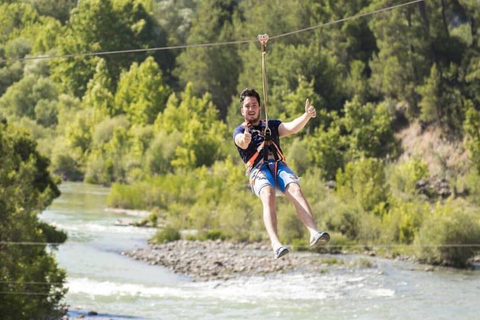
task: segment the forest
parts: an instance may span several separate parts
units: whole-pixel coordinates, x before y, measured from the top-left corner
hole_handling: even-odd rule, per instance
[[[302,115],[306,97],[316,106],[317,114],[300,133],[281,141],[289,165],[301,178],[300,182],[320,227],[332,233],[331,251],[358,244],[370,247],[395,244],[389,255],[412,254],[421,262],[465,268],[478,251],[480,240],[480,2],[473,0],[290,0],[80,0],[0,0],[0,281],[0,291],[11,290],[8,280],[23,288],[30,281],[50,283],[44,290],[49,299],[8,295],[0,307],[0,313],[8,319],[15,319],[15,306],[26,305],[24,318],[47,319],[59,309],[65,275],[57,267],[52,251],[44,246],[34,247],[8,246],[7,242],[24,241],[65,242],[66,234],[38,220],[38,216],[59,194],[57,185],[63,180],[111,186],[110,207],[149,210],[152,215],[138,224],[152,224],[160,228],[153,241],[161,242],[181,238],[181,230],[198,230],[192,239],[226,239],[234,241],[265,241],[260,201],[251,193],[242,163],[232,139],[233,130],[242,122],[238,92],[247,87],[262,91],[261,53],[257,35],[267,33],[271,38],[267,45],[268,117],[288,121]],[[287,199],[278,198],[279,233],[284,241],[300,249],[307,244],[307,233]]]

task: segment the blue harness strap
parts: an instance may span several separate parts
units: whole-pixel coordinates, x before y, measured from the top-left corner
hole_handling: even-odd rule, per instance
[[[268,161],[267,164],[268,168],[272,174],[272,175],[274,178],[275,185],[278,186],[277,176],[278,168],[278,161]]]

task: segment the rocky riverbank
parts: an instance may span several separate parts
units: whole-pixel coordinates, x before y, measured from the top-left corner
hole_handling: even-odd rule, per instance
[[[151,264],[165,267],[177,273],[189,276],[194,280],[216,280],[220,279],[227,280],[238,276],[259,275],[265,275],[271,273],[287,272],[293,269],[299,269],[307,271],[313,271],[333,262],[331,257],[326,258],[318,253],[308,252],[291,252],[283,258],[278,260],[274,259],[273,252],[268,244],[256,243],[236,243],[220,241],[192,241],[180,240],[159,245],[153,245],[144,249],[138,249],[128,252],[122,252],[123,255]]]

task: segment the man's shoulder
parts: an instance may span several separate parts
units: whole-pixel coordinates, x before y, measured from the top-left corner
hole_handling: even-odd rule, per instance
[[[269,126],[279,126],[282,122],[282,121],[278,119],[275,119],[267,121],[269,122]]]
[[[244,125],[242,124],[240,125],[238,125],[234,130],[234,135],[235,135],[239,133],[243,133],[245,129]]]

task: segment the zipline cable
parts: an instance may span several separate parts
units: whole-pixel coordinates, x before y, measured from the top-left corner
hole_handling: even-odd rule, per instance
[[[49,293],[45,293],[27,292],[16,292],[0,291],[0,295],[4,294],[19,295],[23,295],[40,296],[49,296],[53,294]]]
[[[356,19],[383,12],[393,10],[399,8],[426,1],[427,0],[416,0],[400,4],[389,7],[383,8],[368,12],[364,13],[333,21],[318,25],[294,31],[271,37],[272,40],[278,39],[284,37],[289,36],[300,33],[313,30],[347,21]]]
[[[62,243],[44,242],[18,242],[6,241],[2,241],[1,240],[0,245],[22,245],[26,246],[31,245],[31,246],[42,245],[48,245],[57,246],[62,244]]]
[[[50,282],[30,282],[6,281],[0,281],[0,284],[9,284],[26,285],[63,285],[67,284],[67,282],[63,283],[54,282],[48,283]]]
[[[452,248],[475,247],[479,247],[480,249],[480,244],[441,244],[437,245],[431,244],[422,245],[422,244],[417,245],[413,244],[376,244],[378,245],[372,244],[357,244],[333,245],[328,244],[322,247],[316,247],[319,248],[357,248],[355,247],[364,248],[393,248],[397,247],[420,248]],[[298,248],[313,248],[306,245],[292,245],[293,247]]]
[[[412,244],[343,244],[341,245],[327,244],[324,248],[362,247],[368,248],[373,247],[440,247],[438,248],[447,247],[453,247],[451,248],[460,247],[480,247],[480,244],[472,243],[474,244]],[[63,245],[69,243],[57,243],[35,242],[0,242],[1,245],[41,245],[39,246],[48,245]],[[312,248],[309,246],[301,246],[293,245],[293,247],[300,248]]]
[[[184,45],[166,47],[162,47],[139,49],[132,49],[112,51],[94,52],[75,53],[71,54],[49,55],[41,56],[27,57],[15,59],[1,59],[0,63],[9,61],[14,62],[18,61],[35,60],[42,60],[58,58],[72,58],[90,56],[100,56],[117,54],[134,53],[154,51],[162,51],[178,49],[182,49],[202,47],[206,47],[237,44],[248,43],[256,42],[254,40],[241,40],[239,41],[220,42],[200,44]]]
[[[101,56],[117,54],[133,53],[182,49],[205,47],[240,44],[251,43],[255,42],[257,40],[239,40],[235,41],[219,42],[200,44],[194,44],[151,48],[119,50],[113,51],[90,52],[66,54],[37,56],[12,59],[0,59],[0,63],[7,62],[25,61],[32,60],[46,60],[58,58],[71,58],[91,56]],[[269,38],[273,40],[285,37],[304,32],[313,30],[332,25],[364,17],[392,10],[418,3],[426,1],[427,0],[414,0],[408,2],[360,14],[310,27],[289,32],[275,36]]]

